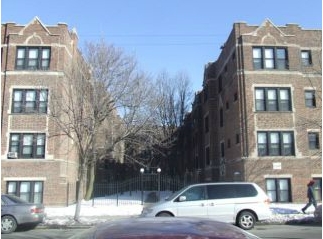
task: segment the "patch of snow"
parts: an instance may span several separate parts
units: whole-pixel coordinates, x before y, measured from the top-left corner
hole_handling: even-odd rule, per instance
[[[80,222],[76,223],[73,218],[74,217],[76,205],[72,205],[67,207],[45,207],[45,211],[47,215],[43,225],[56,225],[60,226],[79,225],[80,223],[83,225],[93,225],[120,217],[136,217],[140,215],[143,208],[141,204],[141,193],[139,192],[135,194],[124,193],[123,195],[118,195],[117,201],[115,196],[96,198],[94,200],[86,201],[82,201],[80,216]],[[272,203],[271,206],[272,214],[271,218],[265,221],[264,223],[284,223],[293,220],[309,220],[314,219],[313,213],[315,208],[312,206],[307,209],[306,214],[301,213],[301,208],[306,204],[297,204],[289,203],[285,204],[281,203]],[[172,192],[161,192],[161,198],[165,198]]]

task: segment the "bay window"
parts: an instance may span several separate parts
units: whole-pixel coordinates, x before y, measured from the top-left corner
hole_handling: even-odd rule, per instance
[[[12,113],[47,113],[48,97],[48,90],[46,89],[15,89],[14,88],[13,93]]]
[[[259,88],[255,88],[255,107],[256,111],[291,111],[291,98],[290,89],[288,88],[267,88],[257,87]]]
[[[9,152],[16,152],[18,158],[44,158],[45,156],[45,148],[46,138],[45,134],[41,133],[11,133],[10,136],[9,148]]]
[[[254,47],[253,50],[253,65],[255,70],[264,69],[288,69],[288,65],[287,50],[286,48],[266,47]]]
[[[294,136],[293,132],[288,131],[276,132],[277,131],[270,132],[261,131],[257,133],[258,156],[290,156],[295,154],[294,151]]]
[[[16,69],[19,70],[47,70],[49,69],[50,59],[50,55],[51,49],[48,47],[17,47],[16,62]]]

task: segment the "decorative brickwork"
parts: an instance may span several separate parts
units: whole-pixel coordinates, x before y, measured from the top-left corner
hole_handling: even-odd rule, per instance
[[[186,123],[201,122],[200,126],[194,123],[193,134],[187,133],[187,137],[194,136],[191,140],[185,139],[193,144],[185,148],[186,154],[195,155],[193,160],[191,156],[186,159],[188,165],[202,165],[202,167],[190,167],[185,170],[202,173],[205,181],[224,181],[241,180],[257,182],[269,193],[271,183],[276,182],[277,201],[306,202],[306,185],[309,179],[314,178],[317,182],[316,187],[320,192],[322,187],[321,126],[322,103],[321,98],[322,81],[321,56],[321,30],[305,30],[295,24],[289,24],[281,27],[274,25],[270,20],[266,20],[259,26],[250,26],[245,23],[235,23],[226,43],[221,47],[222,51],[216,61],[206,66],[204,75],[203,90],[196,95],[191,116]],[[256,91],[259,87],[265,92],[264,101],[260,101],[266,108],[276,104],[281,108],[284,103],[288,110],[273,109],[269,108],[261,111],[256,108],[256,98],[262,100],[261,96],[256,96]],[[305,90],[313,90],[317,93],[315,107],[310,108],[305,106]],[[316,132],[319,136],[319,149],[309,149],[308,132]],[[302,63],[302,51],[311,52],[310,64],[305,67]],[[206,134],[203,129],[204,119],[208,114],[210,131]],[[290,195],[283,197],[283,186],[288,184],[287,189]],[[260,147],[265,147],[269,152],[261,151],[268,155],[260,156]],[[266,141],[261,145],[262,138],[267,135]],[[206,158],[210,159],[210,163],[206,164]],[[196,136],[200,136],[202,140],[197,140]],[[200,162],[188,162],[196,159]],[[265,132],[261,136],[258,132]],[[286,91],[280,91],[281,87]],[[209,147],[209,151],[204,150]]]
[[[35,193],[41,189],[42,195],[42,202],[46,205],[60,205],[64,206],[76,202],[76,190],[78,166],[78,162],[73,144],[66,136],[62,135],[47,114],[31,112],[27,113],[13,113],[12,109],[14,100],[19,101],[19,97],[13,95],[13,89],[22,89],[27,90],[44,89],[48,90],[48,111],[52,96],[52,92],[56,90],[60,91],[59,86],[65,80],[66,68],[74,55],[79,57],[77,49],[78,38],[75,31],[69,31],[67,25],[60,23],[54,26],[45,26],[36,16],[28,25],[20,25],[13,23],[6,23],[1,26],[2,61],[1,88],[2,101],[1,136],[1,187],[2,193],[29,193],[32,201]],[[17,158],[8,158],[8,153],[14,145],[9,142],[14,133],[20,136],[19,144],[27,144],[28,135],[40,134],[46,134],[44,157],[37,158],[21,156],[25,151],[20,151]],[[35,56],[30,49],[34,49],[40,53],[42,48],[50,48],[50,55],[49,68],[42,68],[41,61],[46,55]],[[43,188],[28,188],[23,182],[42,182]],[[25,68],[17,70],[18,47],[23,53],[19,55],[24,61],[21,66]],[[8,187],[9,182],[18,182],[19,188]],[[27,107],[27,101],[31,96],[25,96],[26,102],[21,100],[23,107]],[[37,58],[37,67],[32,68],[28,66],[34,66],[33,57]],[[36,155],[36,142],[33,140],[33,149]],[[38,105],[42,99],[34,100]]]

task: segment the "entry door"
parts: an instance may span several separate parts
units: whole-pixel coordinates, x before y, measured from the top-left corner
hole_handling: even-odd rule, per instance
[[[195,186],[191,188],[190,188],[184,192],[176,199],[177,211],[177,216],[185,217],[207,217],[207,203],[205,190],[205,186]],[[183,201],[180,201],[179,199],[184,197],[187,198]]]

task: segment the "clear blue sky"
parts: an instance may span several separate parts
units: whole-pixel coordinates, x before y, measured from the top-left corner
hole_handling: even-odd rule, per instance
[[[268,17],[275,25],[282,26],[288,23],[296,23],[306,29],[322,29],[322,0],[303,1],[291,0],[272,0],[268,1],[258,0],[129,0],[46,0],[1,0],[1,22],[15,22],[19,24],[27,24],[37,15],[44,25],[54,25],[61,21],[67,23],[70,29],[76,27],[80,41],[79,47],[82,48],[85,41],[96,41],[103,38],[108,42],[124,49],[127,54],[134,55],[138,61],[141,69],[155,75],[163,70],[167,70],[171,74],[181,71],[187,72],[193,84],[193,91],[201,90],[205,63],[217,60],[220,47],[226,40],[232,28],[233,23],[242,21],[252,25],[259,25]]]

